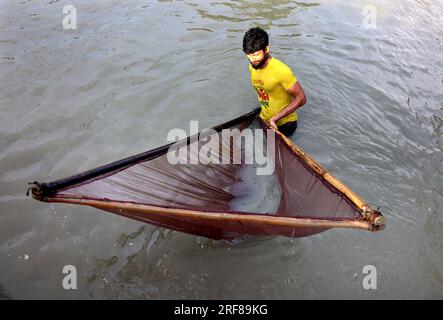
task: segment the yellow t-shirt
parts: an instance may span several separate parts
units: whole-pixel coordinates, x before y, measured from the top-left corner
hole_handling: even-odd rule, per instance
[[[287,106],[294,98],[286,91],[297,82],[297,79],[287,65],[275,58],[271,58],[267,66],[263,69],[256,70],[249,64],[249,68],[251,75],[251,82],[258,94],[258,98],[261,108],[260,117],[268,122],[276,114]],[[297,121],[297,114],[294,112],[277,121],[276,125],[280,126],[289,121]]]

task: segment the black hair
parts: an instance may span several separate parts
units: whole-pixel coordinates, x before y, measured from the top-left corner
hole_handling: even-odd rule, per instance
[[[254,28],[252,28],[247,31],[244,36],[243,41],[243,51],[247,54],[248,54],[261,50],[265,50],[265,49],[269,44],[269,37],[267,33],[262,29],[258,27]]]

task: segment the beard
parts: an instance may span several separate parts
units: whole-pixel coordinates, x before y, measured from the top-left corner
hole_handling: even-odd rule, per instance
[[[257,70],[258,69],[262,68],[264,65],[268,60],[270,56],[267,54],[265,54],[264,58],[256,65],[255,65],[250,62],[252,67]]]

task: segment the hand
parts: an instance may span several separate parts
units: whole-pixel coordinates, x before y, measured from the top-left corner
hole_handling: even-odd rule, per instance
[[[273,129],[278,130],[278,128],[275,122],[274,118],[271,118],[269,122],[270,125]]]

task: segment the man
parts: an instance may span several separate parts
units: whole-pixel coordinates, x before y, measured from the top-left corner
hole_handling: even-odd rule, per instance
[[[258,98],[261,108],[260,117],[267,122],[274,128],[277,129],[285,135],[289,136],[297,129],[297,115],[295,111],[306,103],[307,99],[300,84],[288,66],[270,55],[268,34],[263,30],[259,28],[253,28],[247,31],[243,39],[243,49],[250,63],[249,69],[251,74],[251,82],[258,94]]]

